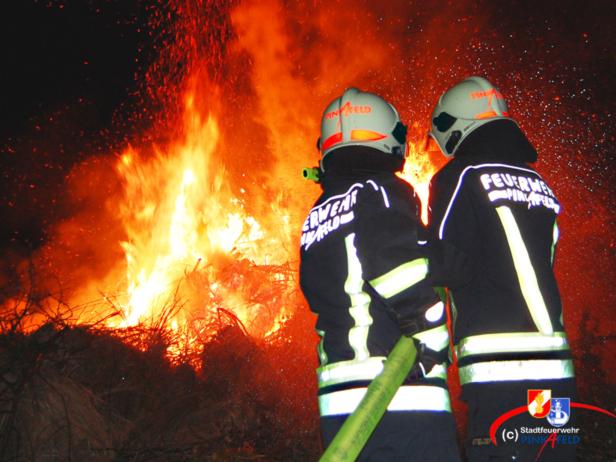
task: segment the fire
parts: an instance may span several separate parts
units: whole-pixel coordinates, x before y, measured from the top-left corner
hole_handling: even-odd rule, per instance
[[[407,159],[403,170],[399,175],[412,185],[421,202],[421,218],[424,224],[428,224],[428,214],[429,184],[432,177],[444,162],[443,158],[439,151],[428,149],[433,148],[433,144],[428,142],[428,138],[420,139],[415,139],[408,141],[408,150]],[[421,129],[419,124],[414,124],[411,128],[413,133],[427,133],[427,131]]]
[[[182,137],[163,149],[158,148],[148,157],[131,146],[119,158],[116,168],[123,181],[125,197],[118,208],[128,237],[121,243],[126,258],[126,296],[121,298],[122,320],[110,319],[111,326],[121,327],[157,322],[162,314],[168,314],[165,323],[174,330],[196,323],[200,326],[207,325],[216,317],[216,307],[227,306],[249,330],[257,335],[272,331],[287,314],[283,306],[278,313],[268,313],[265,305],[270,299],[259,301],[253,284],[269,283],[268,279],[279,277],[275,269],[287,263],[289,256],[272,227],[284,230],[288,236],[288,216],[277,209],[276,201],[272,201],[269,213],[265,213],[257,219],[246,211],[245,190],[239,188],[239,196],[232,191],[223,168],[216,162],[215,151],[220,148],[221,134],[213,114],[203,115],[195,105],[193,95],[189,93],[185,100]],[[228,274],[239,265],[248,268],[267,266],[272,272],[265,277],[262,272]]]
[[[54,226],[51,240],[39,256],[47,272],[46,281],[70,281],[58,290],[63,304],[74,307],[71,322],[94,323],[104,319],[109,327],[160,326],[182,337],[188,349],[195,339],[215,333],[219,319],[236,318],[253,337],[265,339],[284,328],[286,319],[309,309],[303,304],[297,282],[298,245],[301,223],[320,190],[300,177],[301,168],[317,163],[316,141],[322,108],[350,85],[383,95],[407,115],[413,111],[401,96],[400,69],[391,65],[391,57],[399,54],[395,40],[386,40],[374,26],[374,13],[369,6],[354,5],[358,14],[349,29],[340,26],[339,17],[323,8],[311,8],[311,15],[306,15],[305,5],[285,4],[277,0],[247,1],[232,5],[214,2],[170,1],[173,16],[157,16],[166,29],[164,46],[158,49],[160,55],[145,75],[147,94],[152,96],[152,123],[151,128],[131,139],[130,146],[120,149],[118,155],[91,159],[76,167],[70,175],[68,193],[82,206],[74,215]],[[425,222],[429,179],[436,169],[435,157],[423,148],[423,126],[412,125],[408,164],[402,176],[414,186],[424,205],[423,216]],[[356,52],[358,40],[362,43],[361,53]]]

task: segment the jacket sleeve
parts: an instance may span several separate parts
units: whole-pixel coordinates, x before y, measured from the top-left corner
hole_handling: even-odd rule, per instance
[[[465,285],[475,276],[476,266],[471,256],[478,253],[468,246],[475,245],[480,233],[472,194],[467,185],[460,176],[437,174],[430,183],[428,214],[428,242],[426,248],[429,261],[429,270],[428,281],[435,286],[457,288]]]
[[[438,341],[430,341],[430,348],[438,351],[447,346],[448,341],[445,316],[442,303],[426,279],[428,272],[428,263],[425,248],[418,244],[418,230],[420,226],[413,190],[396,184],[388,189],[369,181],[362,192],[361,203],[357,216],[355,243],[358,257],[362,266],[363,278],[381,298],[397,317],[402,333],[416,337],[421,332],[435,328],[439,329]]]

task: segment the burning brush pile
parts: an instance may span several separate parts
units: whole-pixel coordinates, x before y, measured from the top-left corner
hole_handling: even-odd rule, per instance
[[[260,341],[248,335],[241,321],[228,312],[220,311],[216,327],[211,325],[213,335],[196,341],[201,353],[174,365],[166,352],[179,344],[173,331],[161,325],[111,329],[98,325],[71,326],[58,321],[51,321],[30,334],[24,333],[18,317],[3,312],[3,333],[0,337],[0,460],[148,461],[221,460],[313,460],[319,451],[313,416],[312,387],[304,382],[306,364],[287,361],[289,355],[304,356],[308,354],[289,333],[306,326],[291,326],[285,337]]]
[[[295,80],[265,101],[252,93],[255,83],[241,73],[251,52],[272,67],[279,49],[261,50],[262,34],[273,34],[272,43],[283,43],[281,26],[254,24],[250,15],[268,15],[269,5],[239,9],[231,19],[229,5],[178,0],[150,11],[151,28],[161,35],[156,41],[158,57],[144,74],[143,102],[152,116],[147,128],[118,151],[86,158],[66,175],[66,196],[75,204],[72,213],[48,228],[48,242],[15,266],[18,291],[6,284],[0,297],[0,460],[148,460],[312,460],[319,454],[316,420],[313,323],[298,288],[294,238],[308,199],[299,173],[313,145],[303,143],[317,119],[306,122],[292,110]],[[285,124],[300,121],[292,131]],[[244,116],[261,112],[262,119]]]
[[[101,174],[112,176],[119,191],[91,199],[103,209],[68,219],[57,228],[57,241],[44,248],[38,258],[23,265],[23,292],[6,298],[2,306],[0,333],[0,460],[148,460],[312,460],[319,454],[314,393],[314,344],[305,340],[313,330],[313,324],[299,292],[294,264],[290,260],[290,214],[283,194],[273,193],[269,201],[250,193],[251,181],[234,190],[226,170],[217,161],[213,151],[220,149],[220,133],[213,115],[205,116],[194,102],[196,87],[186,94],[177,137],[163,146],[130,147],[104,164],[109,173],[81,164],[73,174],[74,195],[90,191]],[[102,278],[82,279],[88,262],[104,269]],[[53,291],[49,281],[79,281],[65,290],[63,286]],[[86,221],[94,218],[112,226],[88,228]],[[100,242],[116,241],[116,249],[99,249]],[[74,266],[58,267],[72,251]]]

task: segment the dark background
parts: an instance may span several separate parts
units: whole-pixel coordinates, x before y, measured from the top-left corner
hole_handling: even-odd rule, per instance
[[[67,2],[38,2],[29,0],[9,2],[11,8],[4,8],[0,30],[0,41],[2,49],[2,72],[0,76],[2,123],[0,127],[0,168],[2,181],[0,185],[0,253],[11,251],[25,257],[45,241],[45,229],[52,223],[70,213],[63,201],[64,181],[72,165],[97,152],[108,151],[111,145],[122,142],[131,132],[127,122],[134,111],[139,85],[138,75],[143,69],[139,44],[145,42],[147,13],[143,5],[134,1]]]

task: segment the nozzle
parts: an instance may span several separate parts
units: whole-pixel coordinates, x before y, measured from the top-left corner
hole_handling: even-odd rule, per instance
[[[308,180],[311,180],[315,182],[320,182],[320,171],[318,167],[314,167],[310,168],[304,168],[302,172],[303,177]]]

